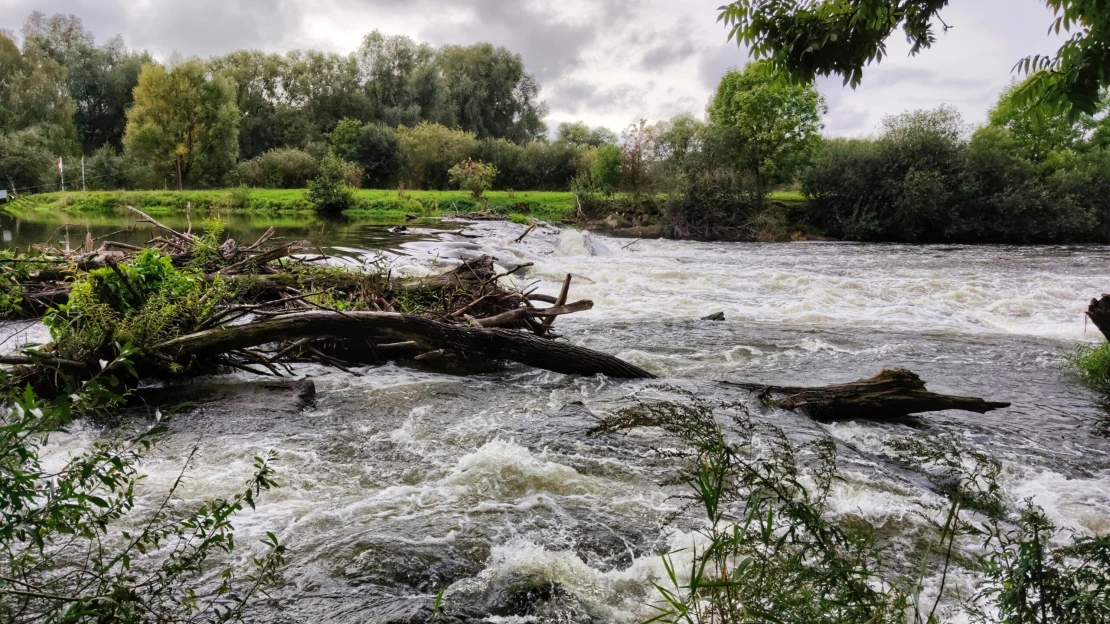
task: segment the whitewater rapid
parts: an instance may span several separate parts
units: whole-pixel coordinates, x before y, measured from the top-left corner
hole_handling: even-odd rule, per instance
[[[750,401],[716,382],[726,380],[813,384],[858,379],[892,365],[919,372],[932,389],[1010,401],[1014,407],[982,416],[941,413],[929,425],[997,456],[1004,464],[1003,482],[1012,497],[1036,501],[1058,525],[1085,536],[1110,532],[1110,420],[1096,398],[1065,367],[1066,355],[1080,342],[1099,338],[1082,317],[1087,300],[1110,287],[1110,250],[1096,247],[997,247],[866,245],[832,243],[742,244],[617,239],[543,226],[516,244],[521,227],[503,222],[467,225],[471,237],[419,232],[389,256],[398,273],[437,272],[464,258],[490,253],[502,267],[533,263],[510,279],[554,296],[567,273],[572,274],[571,300],[593,299],[593,310],[558,319],[555,326],[568,340],[619,355],[659,375],[658,383],[571,377],[521,368],[465,379],[386,365],[357,378],[310,366],[298,370],[317,382],[317,402],[296,417],[244,414],[241,420],[184,415],[148,466],[147,492],[157,492],[171,485],[194,443],[200,447],[181,494],[183,503],[233,491],[249,472],[251,456],[276,449],[280,487],[237,520],[245,545],[272,529],[291,550],[286,586],[254,616],[272,622],[399,622],[427,607],[437,590],[446,587],[445,600],[491,622],[637,622],[645,618],[664,570],[658,552],[688,546],[697,538],[690,525],[666,520],[679,509],[673,462],[651,454],[659,435],[647,430],[619,436],[585,436],[585,429],[661,382],[705,396]],[[943,513],[943,496],[899,477],[877,478],[887,438],[907,432],[902,426],[859,423],[822,425],[782,412],[774,421],[795,436],[834,438],[859,453],[845,458],[845,478],[833,491],[832,510],[892,526]],[[91,426],[50,442],[56,460],[85,447],[102,432]],[[558,587],[531,607],[516,607],[516,587]],[[699,320],[713,312],[725,312],[723,322]]]

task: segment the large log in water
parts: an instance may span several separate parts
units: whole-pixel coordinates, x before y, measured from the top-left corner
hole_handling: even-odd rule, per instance
[[[1103,294],[1101,298],[1097,299],[1092,299],[1088,309],[1086,315],[1105,337],[1110,342],[1110,294]]]
[[[413,341],[430,350],[446,350],[461,356],[512,361],[538,368],[566,374],[603,375],[619,378],[653,378],[650,373],[615,357],[588,349],[523,332],[492,327],[474,327],[445,323],[415,315],[385,312],[338,312],[318,310],[285,315],[242,325],[220,327],[179,337],[156,348],[179,361],[184,356],[210,356],[282,341],[322,338],[399,342]]]
[[[902,419],[912,414],[949,410],[957,410],[983,413],[1010,406],[1005,402],[990,402],[980,398],[948,395],[930,392],[917,374],[905,369],[886,369],[871,378],[848,383],[812,388],[800,387],[760,386],[753,384],[737,384],[755,390],[760,390],[760,397],[775,395],[782,397],[769,401],[772,406],[790,410],[801,410],[814,419],[825,421],[840,421],[857,419],[887,421]]]

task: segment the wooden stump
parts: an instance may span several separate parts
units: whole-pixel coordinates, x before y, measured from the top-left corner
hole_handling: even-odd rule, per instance
[[[1110,341],[1110,294],[1103,294],[1101,298],[1091,300],[1088,310],[1086,311],[1086,315],[1099,330],[1108,341]]]

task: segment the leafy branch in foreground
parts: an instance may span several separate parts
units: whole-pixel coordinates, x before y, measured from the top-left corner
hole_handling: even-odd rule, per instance
[[[270,532],[262,542],[261,553],[246,565],[234,564],[235,539],[232,518],[246,506],[254,507],[256,495],[275,486],[272,453],[254,459],[254,471],[239,492],[229,498],[212,500],[185,514],[175,511],[173,502],[189,462],[152,513],[137,504],[136,489],[142,477],[140,466],[166,428],[162,420],[131,438],[96,442],[91,449],[73,456],[59,469],[52,469],[50,458],[44,456],[50,436],[64,433],[76,413],[89,413],[116,404],[123,399],[109,388],[121,387],[113,372],[130,367],[131,348],[122,348],[120,356],[73,394],[45,403],[29,389],[8,399],[6,411],[0,417],[0,555],[0,620],[7,622],[146,622],[239,621],[248,602],[277,583],[286,548]]]
[[[948,6],[949,0],[739,0],[719,8],[719,18],[729,29],[729,39],[748,47],[754,58],[768,58],[774,66],[803,81],[812,81],[816,76],[841,75],[845,83],[855,87],[862,81],[864,67],[888,55],[886,41],[900,26],[910,45],[910,54],[915,55],[935,43],[937,25],[946,30],[951,27],[940,17],[940,11]],[[1016,95],[1025,103],[1036,104],[1043,110],[1068,110],[1078,114],[1094,114],[1098,106],[1100,89],[1110,85],[1110,14],[1103,0],[1045,0],[1056,16],[1049,31],[1072,33],[1055,54],[1031,56],[1018,62],[1015,68],[1031,76]]]

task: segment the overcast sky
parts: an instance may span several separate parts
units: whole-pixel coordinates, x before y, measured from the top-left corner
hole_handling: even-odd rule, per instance
[[[389,34],[405,34],[436,45],[488,41],[521,54],[529,71],[540,80],[550,111],[549,124],[578,119],[619,130],[640,117],[652,121],[687,112],[702,116],[709,96],[725,69],[746,63],[747,53],[726,41],[726,31],[716,20],[718,0],[283,0],[0,0],[0,28],[17,31],[30,11],[77,14],[99,42],[120,33],[129,45],[163,58],[176,51],[188,56],[208,56],[246,47],[279,53],[298,47],[346,53],[356,49],[364,33],[377,29]],[[891,56],[865,73],[863,85],[855,91],[842,86],[838,78],[818,82],[829,103],[826,132],[835,136],[871,133],[884,115],[945,104],[956,106],[968,122],[980,123],[1001,89],[1011,81],[1013,64],[1024,55],[1055,52],[1059,41],[1045,34],[1053,16],[1040,0],[955,0],[941,15],[952,28],[932,49],[915,58],[907,58],[904,39],[896,35],[889,44]]]

